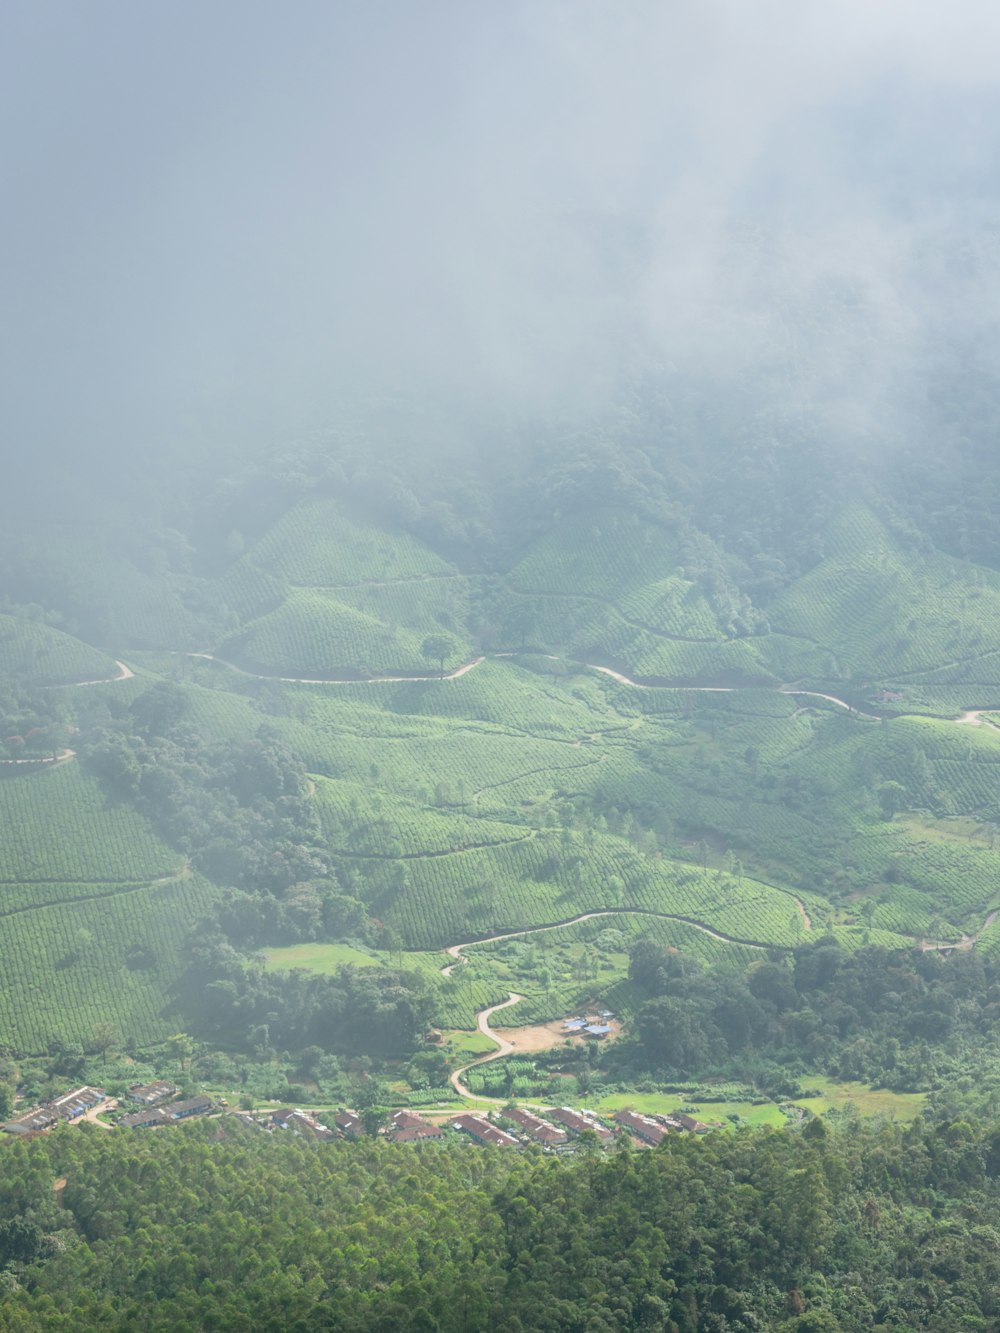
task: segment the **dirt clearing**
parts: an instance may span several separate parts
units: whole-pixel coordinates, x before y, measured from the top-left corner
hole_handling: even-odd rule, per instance
[[[620,1035],[620,1024],[614,1020],[606,1020],[612,1031],[604,1038],[585,1037],[565,1032],[562,1020],[556,1020],[549,1023],[502,1029],[504,1039],[511,1044],[515,1053],[532,1053],[544,1051],[557,1046],[568,1040],[575,1045],[580,1045],[587,1041],[612,1041]]]

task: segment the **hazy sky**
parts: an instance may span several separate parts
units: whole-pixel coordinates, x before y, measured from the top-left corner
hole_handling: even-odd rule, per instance
[[[149,447],[160,431],[203,430],[214,418],[251,422],[262,432],[332,417],[343,385],[556,401],[601,391],[636,361],[782,377],[797,366],[812,400],[841,409],[852,394],[870,406],[922,355],[930,327],[959,320],[992,337],[997,288],[992,241],[998,198],[1000,7],[980,0],[738,0],[641,3],[537,0],[294,0],[290,3],[7,0],[0,15],[0,141],[3,164],[3,388],[6,449]]]

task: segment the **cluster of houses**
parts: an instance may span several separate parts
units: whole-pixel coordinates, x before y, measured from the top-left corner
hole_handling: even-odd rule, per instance
[[[657,1146],[668,1133],[705,1132],[711,1127],[686,1114],[646,1114],[623,1108],[614,1115],[614,1129],[588,1110],[559,1107],[549,1108],[544,1115],[512,1106],[497,1110],[489,1116],[465,1111],[439,1125],[407,1109],[395,1110],[380,1132],[394,1142],[408,1143],[443,1139],[449,1129],[466,1135],[477,1143],[516,1148],[530,1141],[554,1152],[571,1145],[573,1139],[586,1132],[605,1145],[624,1132],[639,1146]],[[206,1095],[176,1101],[180,1089],[170,1082],[161,1080],[128,1088],[128,1100],[138,1108],[121,1116],[116,1123],[125,1130],[168,1126],[211,1111],[216,1104]],[[311,1113],[296,1107],[272,1111],[264,1119],[240,1112],[239,1118],[250,1127],[297,1133],[320,1142],[364,1137],[366,1131],[363,1117],[355,1110],[343,1107],[333,1118],[334,1128],[324,1124]],[[45,1132],[58,1123],[77,1121],[95,1107],[115,1105],[100,1088],[82,1087],[19,1114],[1,1126],[5,1132],[24,1135]]]
[[[531,1142],[553,1151],[571,1147],[574,1139],[587,1132],[602,1144],[610,1144],[618,1134],[628,1134],[638,1146],[656,1146],[668,1133],[708,1131],[709,1126],[684,1113],[645,1115],[625,1108],[614,1115],[614,1127],[603,1122],[592,1110],[553,1106],[543,1115],[510,1105],[486,1115],[466,1111],[449,1118],[443,1123],[433,1123],[410,1109],[396,1109],[378,1133],[393,1142],[406,1143],[445,1139],[449,1130],[464,1134],[477,1143],[505,1147],[519,1147]],[[341,1108],[333,1118],[333,1128],[324,1124],[312,1113],[298,1108],[284,1108],[262,1115],[237,1113],[244,1124],[257,1129],[289,1131],[320,1142],[362,1139],[367,1133],[363,1117],[353,1108]],[[134,1127],[168,1123],[212,1106],[208,1097],[172,1103],[160,1108],[150,1106],[121,1119],[118,1124]]]
[[[128,1099],[139,1108],[122,1116],[117,1121],[118,1127],[134,1129],[169,1125],[212,1110],[214,1105],[211,1097],[201,1096],[183,1100],[173,1100],[180,1090],[176,1085],[162,1080],[145,1085],[133,1085],[128,1092]],[[4,1132],[23,1135],[46,1132],[59,1123],[71,1123],[79,1120],[96,1108],[112,1110],[118,1106],[117,1100],[108,1097],[103,1089],[84,1086],[20,1113],[2,1125]]]
[[[270,1123],[274,1128],[299,1133],[307,1137],[321,1142],[334,1140],[339,1136],[309,1112],[296,1108],[287,1108],[273,1112],[270,1118]]]
[[[611,1011],[601,1011],[600,1013],[583,1017],[576,1016],[567,1018],[563,1024],[563,1032],[567,1037],[578,1036],[601,1039],[612,1034],[614,1029],[610,1021],[614,1016]]]
[[[2,1125],[4,1132],[23,1135],[47,1131],[60,1122],[71,1122],[85,1116],[88,1111],[102,1104],[107,1098],[103,1090],[85,1086],[73,1090],[47,1102],[20,1113]]]
[[[903,701],[905,696],[902,691],[880,688],[871,695],[871,701],[875,703],[888,704],[895,704]]]
[[[205,1095],[177,1101],[166,1101],[168,1097],[176,1095],[178,1090],[175,1086],[154,1084],[138,1089],[129,1089],[130,1100],[142,1102],[141,1110],[123,1115],[117,1122],[119,1128],[132,1129],[161,1127],[170,1125],[197,1115],[206,1114],[214,1108],[213,1100]],[[146,1100],[159,1085],[170,1090],[156,1095],[152,1102]],[[136,1092],[141,1092],[141,1096],[135,1096]]]

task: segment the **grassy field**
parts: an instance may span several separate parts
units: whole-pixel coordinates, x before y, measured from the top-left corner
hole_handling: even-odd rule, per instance
[[[391,963],[388,955],[371,952],[343,942],[327,943],[311,942],[263,950],[267,970],[281,971],[302,968],[321,974],[333,974],[341,967],[348,964],[359,967],[388,967]]]
[[[778,1103],[738,1100],[707,1101],[693,1093],[616,1093],[601,1099],[596,1105],[597,1110],[609,1112],[625,1107],[646,1113],[668,1114],[682,1109],[706,1123],[721,1122],[728,1127],[735,1124],[784,1126],[790,1118]],[[792,1100],[794,1104],[819,1115],[853,1106],[861,1115],[881,1115],[901,1121],[911,1120],[921,1113],[926,1097],[923,1093],[905,1094],[870,1088],[858,1083],[839,1083],[811,1078],[807,1080],[809,1090],[820,1089],[820,1096]]]

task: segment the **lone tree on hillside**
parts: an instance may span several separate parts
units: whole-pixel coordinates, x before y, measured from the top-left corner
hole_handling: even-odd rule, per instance
[[[877,794],[882,816],[885,821],[891,821],[895,813],[903,806],[907,793],[906,788],[897,781],[887,781],[880,784],[877,790]]]
[[[444,678],[444,662],[453,652],[456,646],[454,641],[449,635],[442,633],[436,633],[428,636],[424,639],[422,646],[422,654],[430,661],[437,661],[439,665],[440,677]]]

